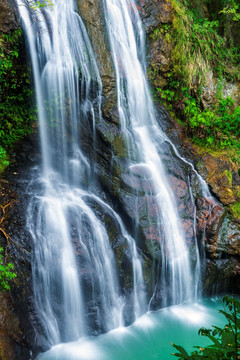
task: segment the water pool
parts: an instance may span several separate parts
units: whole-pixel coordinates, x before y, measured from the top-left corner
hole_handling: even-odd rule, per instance
[[[225,322],[224,317],[217,312],[221,307],[221,302],[217,299],[207,299],[198,303],[190,305],[187,304],[174,306],[155,312],[150,312],[138,319],[135,323],[128,327],[115,329],[114,331],[95,337],[91,337],[81,338],[79,341],[57,345],[48,351],[38,356],[36,360],[139,360],[151,360],[155,359],[162,360],[172,360],[177,358],[171,355],[174,350],[170,343],[174,343],[183,346],[188,350],[192,350],[194,345],[206,345],[209,340],[198,335],[198,329],[201,327],[210,327],[213,325],[223,325]]]

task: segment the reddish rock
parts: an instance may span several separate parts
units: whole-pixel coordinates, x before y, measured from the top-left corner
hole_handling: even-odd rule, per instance
[[[171,186],[176,197],[181,198],[185,197],[187,195],[188,191],[188,185],[185,180],[184,182],[183,180],[178,178],[174,176],[169,176],[168,178]]]

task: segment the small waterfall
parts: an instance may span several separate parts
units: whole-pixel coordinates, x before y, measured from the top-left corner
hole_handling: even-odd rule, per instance
[[[75,10],[74,0],[53,0],[51,7],[38,8],[39,1],[17,0],[18,7],[25,31],[32,63],[37,102],[43,163],[41,176],[37,179],[33,179],[32,194],[27,216],[27,225],[33,239],[32,265],[35,305],[45,339],[45,344],[52,345],[62,342],[71,341],[96,331],[108,331],[124,324],[124,309],[126,300],[120,290],[116,266],[116,261],[105,225],[94,212],[91,202],[99,203],[102,211],[107,208],[119,228],[119,233],[125,238],[130,252],[134,279],[133,290],[133,306],[136,318],[145,311],[145,298],[141,263],[134,241],[127,233],[119,217],[111,208],[89,190],[94,169],[87,157],[83,152],[80,137],[81,132],[88,130],[92,135],[92,148],[95,144],[95,120],[101,118],[101,97],[102,85],[95,59],[84,25]],[[38,9],[33,10],[34,4]]]
[[[189,251],[184,239],[184,232],[181,226],[173,193],[168,183],[163,165],[159,154],[159,150],[166,137],[157,124],[145,74],[145,55],[144,34],[140,18],[134,0],[103,0],[106,21],[113,60],[115,68],[118,99],[118,108],[121,125],[132,163],[131,167],[140,166],[146,168],[150,171],[154,192],[158,205],[158,221],[157,228],[162,230],[160,247],[161,261],[160,277],[158,281],[166,292],[162,295],[166,304],[175,304],[187,300],[191,300],[194,295],[194,275],[191,270]]]

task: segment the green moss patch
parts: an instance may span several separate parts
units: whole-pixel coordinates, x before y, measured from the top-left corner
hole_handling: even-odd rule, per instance
[[[230,206],[230,210],[234,217],[240,219],[240,202],[236,202],[238,203],[235,203],[231,205]]]

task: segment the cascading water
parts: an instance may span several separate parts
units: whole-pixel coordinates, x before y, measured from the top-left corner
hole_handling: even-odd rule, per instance
[[[132,169],[136,166],[146,168],[150,171],[154,192],[158,205],[158,219],[157,228],[161,233],[161,273],[159,281],[166,292],[163,291],[163,301],[164,305],[179,303],[185,300],[191,300],[193,295],[194,281],[191,269],[189,252],[185,242],[183,229],[181,227],[172,190],[168,184],[165,173],[159,153],[166,138],[157,124],[145,74],[144,34],[140,18],[133,0],[103,0],[106,22],[112,55],[116,73],[118,101],[118,108],[121,125],[129,151],[129,156],[132,160]]]
[[[32,62],[39,120],[43,163],[41,177],[33,180],[32,195],[27,214],[27,225],[33,240],[32,263],[35,303],[45,344],[50,345],[72,341],[93,333],[105,332],[125,325],[135,320],[151,308],[157,287],[161,288],[161,305],[176,304],[197,297],[199,278],[199,256],[195,232],[195,269],[192,269],[189,251],[181,225],[174,196],[168,181],[160,155],[169,142],[156,120],[145,74],[145,53],[144,34],[140,18],[133,0],[102,0],[116,76],[116,87],[118,98],[118,112],[130,162],[128,172],[142,172],[147,175],[156,204],[157,221],[155,229],[161,239],[157,272],[153,271],[155,277],[153,291],[148,305],[141,257],[134,239],[128,234],[120,217],[114,210],[94,193],[94,186],[97,182],[94,171],[94,155],[91,162],[80,140],[82,131],[91,139],[94,153],[95,139],[95,121],[101,121],[102,84],[93,51],[84,24],[75,10],[75,0],[52,0],[52,6],[38,8],[38,0],[16,0],[25,30]],[[120,284],[120,273],[110,241],[107,226],[99,213],[106,213],[116,225],[117,231],[124,240],[124,248],[128,250],[128,261],[131,265],[131,278],[129,289],[122,291]],[[190,197],[194,203],[193,195],[190,189]]]
[[[90,203],[94,202],[103,209],[111,213],[118,225],[119,231],[126,240],[130,251],[134,277],[133,294],[133,306],[136,318],[145,311],[144,287],[141,264],[134,241],[127,233],[120,219],[111,208],[88,190],[93,169],[82,151],[79,139],[82,129],[88,127],[93,134],[92,141],[94,146],[95,117],[101,118],[101,92],[102,86],[93,52],[85,28],[79,16],[75,11],[74,1],[56,0],[52,2],[52,7],[38,8],[38,2],[32,1],[16,0],[26,34],[32,62],[39,118],[43,164],[42,176],[33,188],[43,188],[42,192],[33,192],[27,215],[27,224],[33,240],[33,259],[32,264],[35,304],[45,339],[45,344],[53,345],[61,342],[75,340],[95,330],[108,331],[124,324],[123,315],[125,300],[120,292],[116,268],[116,263],[105,226],[94,213]],[[91,319],[86,313],[93,312]],[[91,309],[85,304],[91,304]],[[87,125],[91,119],[91,126]]]

